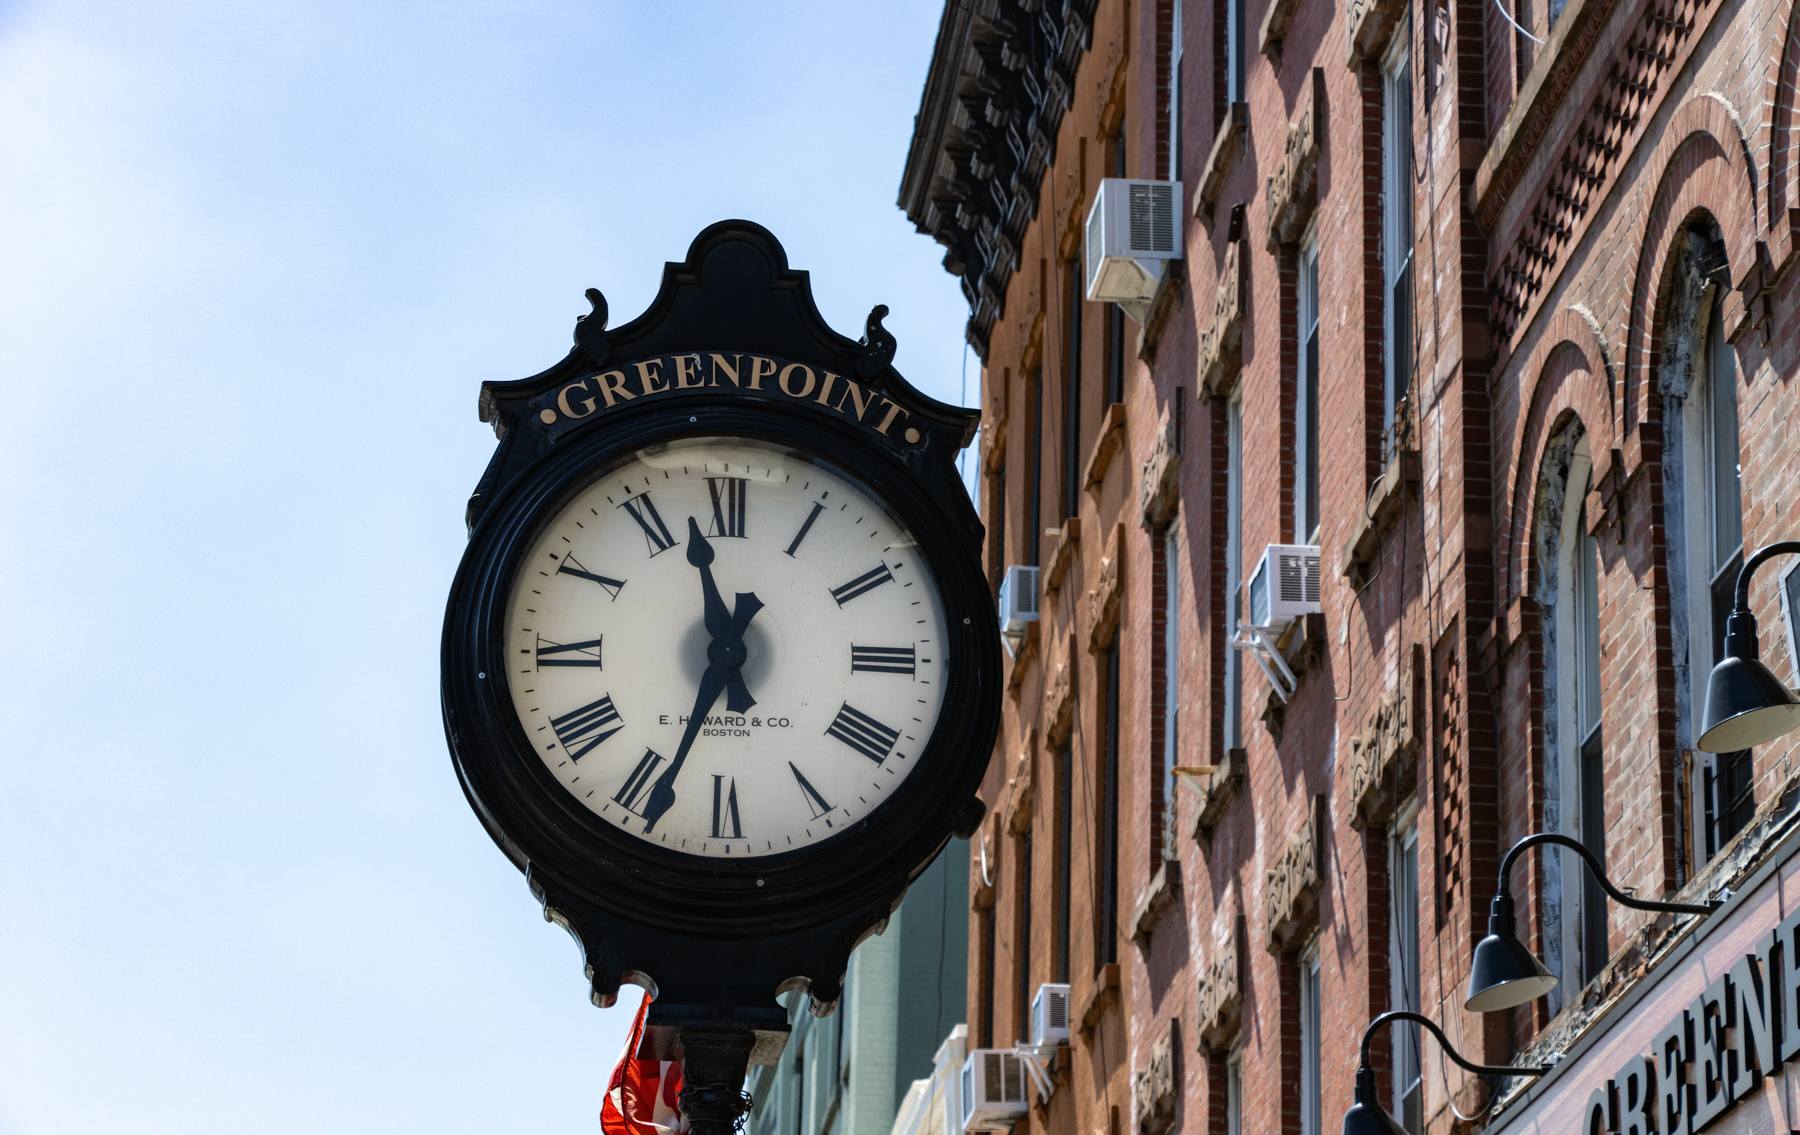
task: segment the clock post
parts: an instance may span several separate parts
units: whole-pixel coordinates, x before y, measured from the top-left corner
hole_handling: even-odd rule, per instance
[[[606,1008],[626,981],[652,997],[640,1056],[683,1062],[681,1109],[697,1133],[725,1133],[742,1122],[746,1067],[778,1059],[790,1026],[780,996],[802,996],[817,1017],[834,1011],[852,949],[884,928],[913,881],[953,837],[968,838],[983,817],[976,794],[998,728],[1000,656],[993,600],[979,560],[983,529],[954,464],[977,427],[980,412],[933,401],[894,370],[896,343],[875,307],[858,341],[830,329],[775,237],[752,222],[724,221],[702,231],[641,316],[615,329],[597,289],[566,358],[529,379],[483,382],[479,409],[499,443],[466,508],[471,538],[448,597],[441,657],[443,717],[454,766],[477,818],[582,950],[592,1001]]]

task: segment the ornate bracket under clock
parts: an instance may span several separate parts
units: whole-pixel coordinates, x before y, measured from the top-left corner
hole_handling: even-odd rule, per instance
[[[820,1016],[836,1004],[851,949],[884,922],[952,834],[967,838],[982,818],[976,791],[994,741],[1001,685],[996,617],[979,558],[983,530],[953,462],[973,436],[979,413],[926,398],[892,367],[896,344],[875,307],[860,342],[831,331],[773,235],[750,222],[726,221],[702,231],[643,316],[613,330],[597,289],[565,359],[530,379],[482,384],[480,410],[500,441],[467,509],[471,539],[450,594],[442,650],[442,697],[448,742],[465,791],[483,825],[582,949],[595,1003],[608,1006],[625,980],[652,991],[652,1032],[755,1060],[772,1059],[788,1026],[778,993],[805,989]]]

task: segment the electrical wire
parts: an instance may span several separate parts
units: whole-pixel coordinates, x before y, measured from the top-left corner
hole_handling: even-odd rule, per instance
[[[1534,36],[1516,21],[1503,7],[1501,0],[1494,0],[1494,6],[1503,18],[1519,33],[1536,44],[1542,46],[1545,42]]]

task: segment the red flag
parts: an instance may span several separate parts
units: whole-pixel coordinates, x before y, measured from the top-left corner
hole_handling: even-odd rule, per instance
[[[678,1112],[678,1098],[682,1085],[680,1063],[639,1058],[648,1007],[653,998],[646,993],[637,1012],[623,1053],[612,1074],[601,1115],[604,1135],[677,1135],[688,1130],[688,1120]]]

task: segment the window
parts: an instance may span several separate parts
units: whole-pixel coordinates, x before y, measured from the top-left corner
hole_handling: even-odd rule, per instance
[[[1390,834],[1389,851],[1390,885],[1390,1005],[1393,1010],[1421,1012],[1420,985],[1418,862],[1418,839],[1415,804],[1404,810]],[[1421,1029],[1415,1024],[1403,1022],[1393,1027],[1394,1110],[1403,1127],[1413,1135],[1422,1133],[1422,1088]]]
[[[981,931],[982,967],[980,977],[982,1000],[982,1013],[979,1023],[979,1047],[993,1047],[995,1010],[996,956],[996,911],[991,902],[989,906],[981,912]]]
[[[1225,16],[1225,58],[1226,100],[1227,104],[1246,101],[1245,86],[1245,21],[1244,0],[1224,0]]]
[[[1062,983],[1070,982],[1071,962],[1071,923],[1073,819],[1073,762],[1072,740],[1065,740],[1059,755],[1057,793],[1058,863],[1057,877],[1058,895],[1056,961],[1056,981]]]
[[[1015,1005],[1015,1034],[1021,1042],[1029,1039],[1029,1006],[1032,992],[1031,987],[1033,856],[1031,828],[1027,828],[1017,841],[1018,855],[1018,933],[1016,937],[1016,975],[1017,997]]]
[[[1319,466],[1319,309],[1318,238],[1316,230],[1307,236],[1300,253],[1298,285],[1298,325],[1301,343],[1299,383],[1296,396],[1295,528],[1300,543],[1316,543],[1319,520],[1320,471]]]
[[[1694,353],[1697,373],[1682,416],[1687,509],[1689,679],[1693,719],[1700,718],[1709,668],[1723,657],[1724,631],[1742,558],[1743,539],[1736,388],[1735,351],[1725,339],[1721,311],[1723,297],[1716,283],[1711,286],[1703,342]],[[1696,796],[1703,804],[1702,842],[1707,860],[1734,837],[1754,812],[1751,751],[1726,754],[1697,753],[1699,780]]]
[[[1033,566],[1040,564],[1042,526],[1043,418],[1043,391],[1042,372],[1040,368],[1031,379],[1032,423],[1032,443],[1027,457],[1030,467],[1029,523],[1026,534],[1026,545],[1029,555],[1028,563]]]
[[[1585,498],[1591,486],[1590,441],[1577,427],[1552,442],[1546,458],[1545,497],[1552,510],[1544,513],[1539,553],[1553,584],[1544,677],[1546,736],[1554,767],[1547,770],[1546,789],[1548,826],[1580,840],[1603,865],[1606,858],[1599,652],[1599,546],[1589,530]],[[1545,882],[1555,904],[1546,921],[1559,929],[1551,948],[1560,956],[1564,984],[1550,996],[1554,1011],[1559,1011],[1562,999],[1592,980],[1609,958],[1605,902],[1598,880],[1574,851],[1562,850]]]
[[[1665,383],[1665,389],[1685,390],[1685,397],[1671,393],[1665,404],[1666,469],[1679,469],[1665,483],[1669,521],[1670,591],[1674,600],[1676,667],[1678,690],[1679,745],[1691,749],[1695,764],[1687,788],[1694,827],[1694,868],[1703,866],[1747,824],[1756,807],[1750,750],[1717,755],[1692,750],[1706,699],[1706,677],[1724,653],[1724,622],[1730,613],[1745,538],[1737,433],[1737,354],[1724,339],[1723,284],[1731,275],[1718,234],[1687,232],[1689,278],[1704,281],[1687,299],[1696,340],[1688,353],[1687,381]]]
[[[1124,399],[1124,381],[1126,342],[1123,310],[1117,304],[1108,304],[1107,309],[1107,377],[1108,403],[1122,403]],[[1113,177],[1127,177],[1126,151],[1124,127],[1122,120],[1113,141],[1114,155]]]
[[[1161,755],[1162,771],[1161,787],[1163,816],[1162,849],[1165,858],[1175,857],[1177,804],[1175,768],[1178,764],[1180,603],[1179,599],[1180,527],[1179,516],[1161,532],[1162,554],[1160,558],[1164,599],[1161,651],[1162,751]]]
[[[1410,68],[1410,23],[1404,21],[1395,34],[1395,47],[1383,74],[1383,185],[1384,356],[1384,427],[1392,427],[1397,405],[1407,396],[1413,376],[1413,234],[1412,87]]]
[[[1228,405],[1227,446],[1227,478],[1225,559],[1226,635],[1228,644],[1235,635],[1242,616],[1241,538],[1242,486],[1242,398],[1235,394]],[[1243,747],[1241,731],[1241,652],[1227,645],[1224,662],[1225,685],[1224,744],[1227,749]]]
[[[1321,1093],[1321,993],[1319,944],[1316,938],[1299,959],[1300,977],[1299,1025],[1300,1029],[1301,1069],[1300,1095],[1302,1135],[1323,1135]]]
[[[1078,516],[1080,502],[1082,463],[1081,442],[1081,317],[1084,297],[1081,269],[1082,259],[1079,255],[1068,262],[1067,277],[1069,284],[1067,352],[1065,392],[1064,465],[1064,516]]]
[[[1242,1135],[1242,1048],[1237,1048],[1227,1058],[1226,1103],[1225,1111],[1226,1135]]]
[[[1169,181],[1181,180],[1181,126],[1180,117],[1182,78],[1183,31],[1182,0],[1172,0],[1172,21],[1169,68],[1169,100],[1167,117],[1169,133],[1169,168],[1166,176]]]
[[[1119,809],[1120,675],[1119,639],[1116,634],[1106,654],[1105,724],[1101,822],[1104,844],[1100,858],[1101,876],[1099,889],[1101,908],[1096,928],[1099,939],[1095,953],[1096,966],[1117,962],[1118,861],[1119,857],[1118,818]]]

